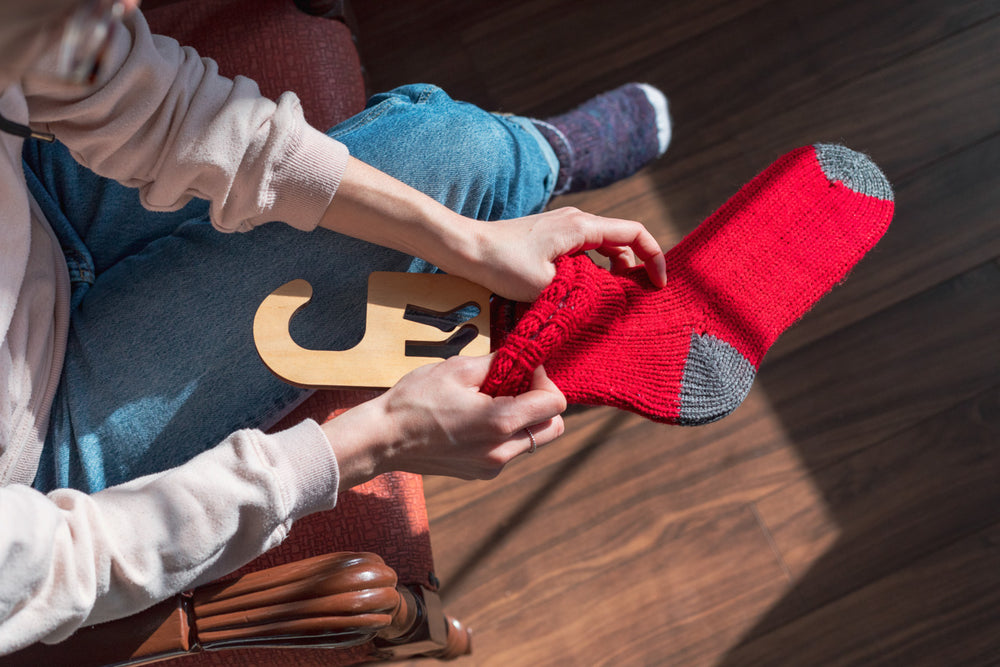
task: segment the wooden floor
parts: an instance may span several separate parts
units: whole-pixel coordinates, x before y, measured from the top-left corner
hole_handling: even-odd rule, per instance
[[[543,116],[628,80],[648,81],[667,90],[676,125],[674,142],[663,160],[625,182],[560,201],[599,213],[645,221],[666,247],[677,241],[783,151],[817,141],[839,142],[868,153],[883,167],[896,189],[897,214],[890,232],[845,282],[782,338],[765,360],[758,381],[743,406],[720,423],[698,428],[667,427],[607,408],[584,410],[567,417],[568,434],[488,483],[426,480],[437,566],[447,608],[474,628],[474,655],[455,665],[1000,665],[1000,65],[1000,1],[598,0],[435,0],[421,3],[356,2],[362,50],[373,90],[426,80],[489,109]]]

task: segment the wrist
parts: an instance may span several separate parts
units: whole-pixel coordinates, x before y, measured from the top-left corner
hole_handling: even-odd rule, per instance
[[[340,474],[339,492],[366,482],[386,470],[386,444],[390,441],[386,433],[386,424],[378,415],[377,399],[360,404],[321,426],[335,454]]]
[[[484,265],[484,250],[486,246],[486,227],[489,223],[465,217],[449,211],[451,218],[442,222],[441,235],[430,252],[436,252],[437,256],[421,256],[447,273],[464,277],[474,281]]]
[[[475,227],[482,225],[452,211],[432,198],[354,158],[350,158],[337,192],[320,221],[322,227],[424,259],[450,273],[466,275],[469,261],[475,261],[479,244]]]

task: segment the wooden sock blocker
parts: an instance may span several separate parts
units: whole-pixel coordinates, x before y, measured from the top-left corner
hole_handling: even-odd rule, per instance
[[[294,280],[273,291],[260,305],[254,319],[254,340],[261,359],[279,378],[293,385],[311,389],[364,388],[379,389],[391,387],[407,373],[419,367],[453,355],[478,356],[490,354],[490,291],[459,277],[443,274],[374,272],[369,277],[365,332],[360,344],[348,350],[312,350],[301,347],[292,339],[289,329],[291,318],[312,299],[312,286],[304,280]],[[448,324],[449,315],[471,304],[478,309],[478,315],[463,322]]]

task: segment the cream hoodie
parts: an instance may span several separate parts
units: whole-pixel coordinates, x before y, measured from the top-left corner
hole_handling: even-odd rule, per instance
[[[0,499],[0,656],[40,640],[56,643],[81,626],[129,615],[173,594],[227,573],[283,540],[294,519],[335,505],[339,477],[334,453],[322,430],[312,420],[274,436],[251,430],[235,433],[188,464],[91,495],[64,489],[44,495],[31,488],[64,353],[68,316],[68,275],[59,246],[27,190],[21,163],[21,139],[0,133]],[[169,39],[152,35],[138,13],[116,32],[102,79],[85,91],[55,84],[44,73],[46,61],[26,75],[7,52],[0,70],[0,112],[8,119],[55,133],[79,161],[99,173],[140,189],[143,205],[155,210],[174,210],[195,196],[211,200],[211,222],[222,231],[245,231],[272,219],[306,230],[314,228],[334,195],[347,161],[347,149],[306,124],[296,97],[288,92],[275,103],[261,97],[253,81],[219,77],[214,64]],[[15,56],[31,58],[54,41],[51,34],[22,28]],[[0,42],[10,34],[11,23],[5,16]]]

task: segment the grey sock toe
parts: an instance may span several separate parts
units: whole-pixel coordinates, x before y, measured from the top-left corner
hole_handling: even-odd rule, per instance
[[[891,186],[881,170],[865,155],[840,145],[832,144],[815,144],[814,148],[819,162],[827,178],[832,182],[840,182],[856,192],[892,202],[894,198]]]
[[[683,375],[680,398],[679,425],[700,425],[715,421],[729,414],[741,404],[751,388],[756,372],[752,364],[730,345],[714,336],[693,332]]]

